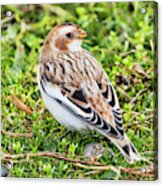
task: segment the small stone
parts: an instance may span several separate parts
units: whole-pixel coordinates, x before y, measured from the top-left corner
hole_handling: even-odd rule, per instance
[[[85,157],[90,159],[97,158],[101,157],[105,152],[105,149],[101,144],[97,143],[90,143],[92,144],[87,144],[84,151],[84,155]]]
[[[8,170],[12,168],[13,164],[12,163],[8,163],[7,165],[6,163],[6,167]]]
[[[114,153],[113,150],[110,150],[110,157],[113,158],[114,157]]]
[[[145,8],[141,8],[140,11],[143,15],[146,11],[146,9]]]
[[[142,167],[141,169],[141,173],[145,173],[146,172],[146,168]]]
[[[6,14],[7,17],[11,17],[12,16],[12,12],[11,11],[7,11]]]
[[[8,172],[6,168],[3,166],[1,168],[1,177],[7,177],[8,176]]]

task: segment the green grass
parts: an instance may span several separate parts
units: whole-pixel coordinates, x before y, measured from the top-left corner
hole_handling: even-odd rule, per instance
[[[153,2],[138,2],[133,3],[100,3],[78,4],[46,5],[23,5],[19,7],[8,5],[2,7],[2,61],[1,65],[2,77],[2,123],[4,131],[16,133],[33,133],[33,138],[11,136],[7,133],[2,134],[2,150],[3,154],[35,153],[47,151],[66,154],[71,158],[83,157],[85,145],[89,143],[96,142],[100,143],[106,148],[112,148],[115,154],[112,159],[108,151],[97,160],[102,164],[117,167],[136,168],[140,169],[145,166],[150,167],[150,162],[154,164],[154,154],[155,148],[153,128],[157,128],[157,122],[153,122],[153,110],[155,105],[153,88],[154,80],[154,54],[155,50],[154,35],[153,9],[155,5]],[[123,113],[124,125],[125,131],[137,148],[141,155],[149,160],[149,162],[142,161],[129,165],[122,156],[114,145],[109,145],[107,140],[101,135],[93,131],[87,134],[81,134],[77,131],[68,134],[60,139],[60,136],[66,133],[67,129],[60,125],[45,108],[44,104],[39,92],[37,82],[37,73],[38,57],[45,38],[52,27],[66,21],[73,22],[79,24],[83,29],[87,31],[88,36],[83,43],[83,47],[89,50],[98,60],[105,70],[112,83],[115,87]],[[119,174],[110,169],[91,173],[91,169],[88,169],[75,166],[72,162],[49,157],[34,157],[29,159],[13,161],[13,166],[8,172],[8,176],[15,177],[39,177],[62,178],[123,179],[152,180],[155,178],[149,175],[145,176],[122,172]],[[13,100],[13,94],[17,97],[29,107],[32,111],[31,115],[16,107]],[[150,78],[147,78],[135,69],[135,64],[139,64],[142,69]],[[14,14],[13,18],[6,19],[5,12],[10,9]],[[144,90],[137,98],[133,104],[129,102],[143,89]],[[8,162],[2,158],[2,165],[7,166]],[[146,13],[140,13],[140,8],[146,8]],[[129,83],[126,84],[120,79],[122,78]],[[123,94],[119,89],[123,90],[127,95]]]

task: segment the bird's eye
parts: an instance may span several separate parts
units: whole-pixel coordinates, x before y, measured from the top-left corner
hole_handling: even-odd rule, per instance
[[[70,39],[73,38],[73,33],[70,32],[66,34],[66,37]]]

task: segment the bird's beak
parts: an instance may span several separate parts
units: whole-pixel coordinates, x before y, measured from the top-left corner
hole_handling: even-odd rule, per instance
[[[87,33],[83,30],[79,30],[78,33],[78,38],[80,39],[84,39],[87,35]]]

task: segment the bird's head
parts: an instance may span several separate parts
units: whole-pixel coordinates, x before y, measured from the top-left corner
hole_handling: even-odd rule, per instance
[[[87,36],[87,33],[83,30],[77,25],[70,23],[66,23],[61,25],[60,25],[53,28],[49,34],[47,40],[47,41],[50,45],[53,51],[69,51],[73,52],[76,51],[80,51],[81,49],[82,40]]]

